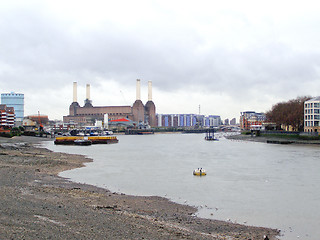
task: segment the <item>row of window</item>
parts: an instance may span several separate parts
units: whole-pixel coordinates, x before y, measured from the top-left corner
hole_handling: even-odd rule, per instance
[[[314,114],[312,113],[319,114],[320,113],[320,109],[307,109],[309,110],[305,110],[305,114]]]
[[[305,115],[305,120],[311,120],[316,119],[320,119],[320,115]]]
[[[81,114],[77,114],[77,116],[95,116],[99,115],[102,116],[106,113],[83,113]],[[108,115],[114,115],[121,116],[126,114],[124,113],[108,113]]]
[[[320,126],[319,123],[319,121],[306,121],[305,124],[306,127]]]
[[[305,108],[319,108],[320,107],[320,103],[306,103],[305,106]]]

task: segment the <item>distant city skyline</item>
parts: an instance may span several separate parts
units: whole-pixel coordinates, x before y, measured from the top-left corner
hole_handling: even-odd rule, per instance
[[[91,97],[94,106],[116,105],[130,105],[135,99],[135,80],[139,78],[144,85],[149,81],[153,81],[153,100],[157,107],[156,112],[160,114],[197,114],[201,105],[201,114],[207,115],[212,114],[220,115],[222,119],[239,119],[240,112],[247,111],[265,112],[271,109],[273,104],[306,95],[315,97],[320,95],[320,52],[318,24],[320,18],[318,11],[320,4],[316,1],[276,1],[258,2],[250,0],[221,2],[200,0],[199,2],[177,1],[107,1],[93,0],[89,2],[69,1],[49,1],[32,0],[26,1],[0,1],[0,70],[0,92],[20,92],[25,94],[25,115],[40,113],[48,115],[50,119],[59,119],[68,114],[68,108],[72,99],[72,82],[77,81],[79,85],[79,102],[81,106],[85,98],[85,84],[92,84]],[[147,86],[142,86],[142,101],[147,102]]]

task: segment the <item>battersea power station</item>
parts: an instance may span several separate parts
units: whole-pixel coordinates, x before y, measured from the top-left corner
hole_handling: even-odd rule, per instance
[[[97,121],[106,121],[106,116],[110,122],[110,120],[124,119],[129,119],[134,122],[137,126],[140,124],[147,124],[152,127],[156,127],[156,109],[155,105],[152,100],[152,83],[150,80],[148,83],[148,100],[145,106],[141,100],[140,88],[140,81],[141,80],[137,79],[136,84],[136,99],[132,106],[93,106],[90,97],[90,86],[88,83],[86,86],[86,96],[85,103],[83,107],[80,106],[77,100],[77,82],[73,82],[73,101],[69,108],[69,115],[63,117],[64,123],[72,123],[82,125],[91,125]]]

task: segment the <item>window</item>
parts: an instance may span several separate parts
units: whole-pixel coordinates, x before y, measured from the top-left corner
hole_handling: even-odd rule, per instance
[[[320,104],[318,103],[314,103],[314,108],[319,108],[320,106]]]
[[[314,119],[320,119],[320,115],[314,115]]]
[[[314,121],[314,126],[319,126],[319,121]]]
[[[313,108],[313,103],[311,103],[311,108]]]
[[[314,109],[314,114],[319,114],[320,110],[318,109]]]

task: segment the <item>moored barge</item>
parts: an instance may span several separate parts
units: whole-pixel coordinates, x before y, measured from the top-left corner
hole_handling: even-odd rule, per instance
[[[88,136],[88,141],[89,139],[92,143],[93,144],[105,144],[118,143],[118,140],[116,136],[90,136],[89,138]]]
[[[86,137],[82,136],[63,136],[61,137],[56,137],[55,141],[53,142],[57,145],[74,145],[81,140],[85,140],[89,141],[93,144],[105,144],[118,143],[118,140],[116,136],[90,136]]]

